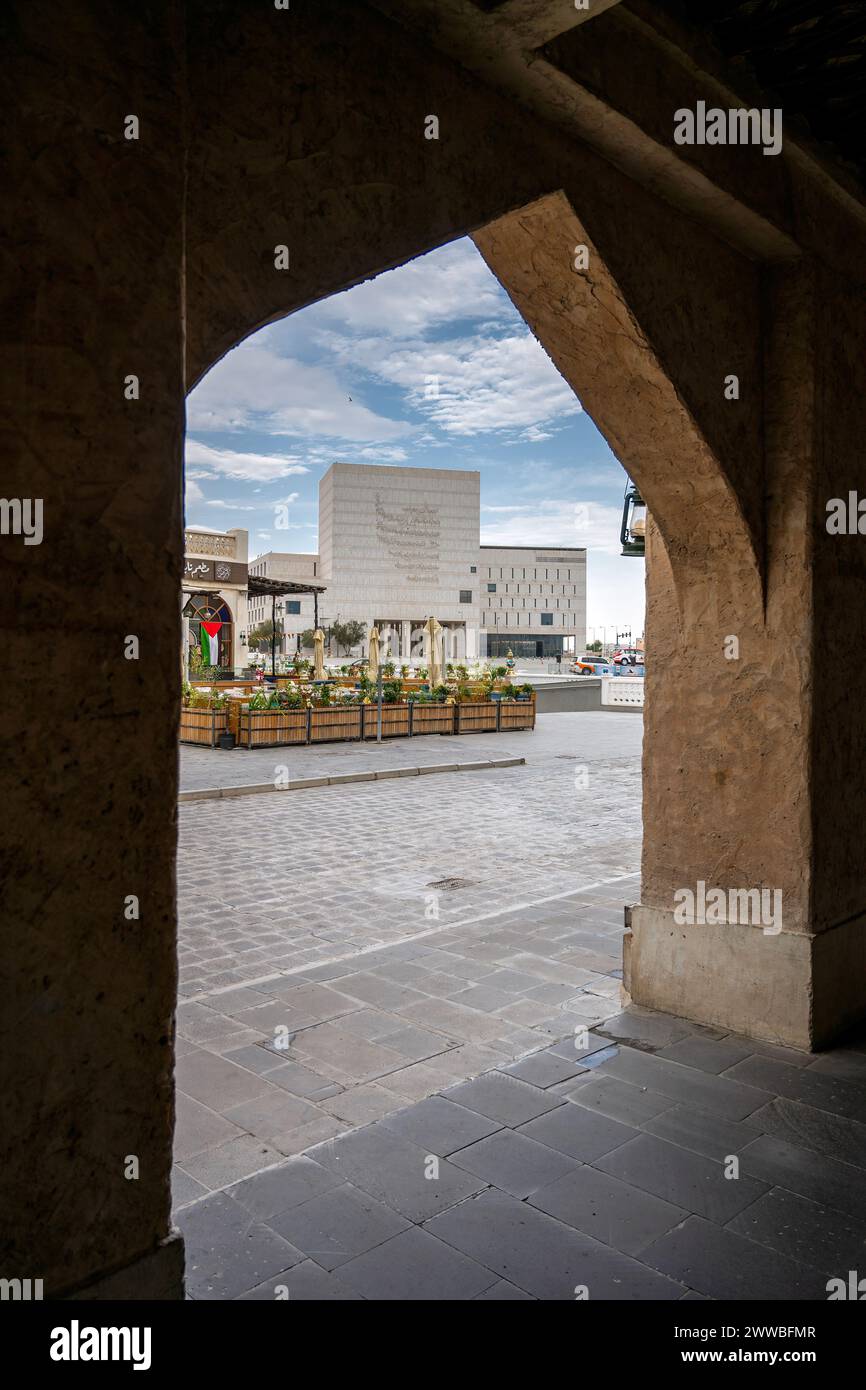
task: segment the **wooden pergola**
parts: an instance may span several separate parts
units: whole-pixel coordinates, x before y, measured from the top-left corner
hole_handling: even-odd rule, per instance
[[[295,581],[271,579],[259,576],[248,575],[248,595],[256,597],[263,596],[271,596],[272,602],[271,674],[275,678],[276,612],[277,597],[290,594],[305,595],[312,594],[314,601],[314,628],[319,627],[318,607],[318,596],[325,591],[327,586]]]

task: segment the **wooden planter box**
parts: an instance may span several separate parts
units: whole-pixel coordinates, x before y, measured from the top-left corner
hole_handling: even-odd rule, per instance
[[[182,708],[180,721],[179,740],[183,742],[214,747],[220,735],[227,727],[226,711],[215,711],[203,708]]]
[[[410,710],[408,705],[382,703],[382,737],[407,737],[410,733]],[[378,726],[378,708],[375,703],[363,707],[364,739],[376,739]]]
[[[497,731],[497,714],[498,702],[466,702],[455,705],[457,713],[456,730],[457,734],[476,732],[486,732]]]
[[[256,711],[243,710],[240,715],[240,731],[238,742],[246,748],[301,744],[307,743],[307,710],[273,711],[268,710]]]
[[[412,735],[435,734],[453,734],[455,730],[455,710],[456,706],[440,704],[419,704],[415,703],[412,710]]]
[[[360,740],[362,736],[362,706],[350,706],[345,708],[335,707],[316,708],[310,710],[309,739],[311,743],[340,740]]]
[[[500,730],[531,729],[535,728],[535,718],[536,706],[534,696],[527,701],[501,701],[500,706],[500,719],[499,726]]]

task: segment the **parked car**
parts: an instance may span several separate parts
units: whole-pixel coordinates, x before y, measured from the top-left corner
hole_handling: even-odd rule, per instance
[[[611,664],[596,654],[587,654],[571,662],[569,669],[571,673],[585,675],[608,675],[612,673]]]

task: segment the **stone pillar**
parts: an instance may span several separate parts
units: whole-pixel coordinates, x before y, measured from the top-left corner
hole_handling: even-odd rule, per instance
[[[805,1048],[823,1046],[864,1015],[866,1007],[866,887],[861,842],[862,806],[866,797],[866,734],[860,710],[834,652],[864,649],[864,539],[856,535],[830,536],[825,525],[827,499],[845,497],[863,473],[859,442],[866,436],[866,408],[854,382],[866,348],[862,316],[831,273],[806,266],[767,276],[764,431],[767,475],[767,524],[762,603],[735,577],[712,569],[686,577],[651,526],[647,570],[649,656],[645,731],[643,880],[640,905],[631,910],[625,955],[625,985],[633,1001],[754,1036]],[[722,890],[705,921],[690,920],[686,889],[698,895]],[[767,893],[759,913],[754,896],[755,889]]]
[[[10,28],[18,116],[7,144],[4,242],[16,281],[2,340],[0,419],[5,433],[3,495],[42,499],[41,544],[3,537],[7,773],[14,795],[6,799],[8,874],[5,889],[2,1091],[9,1121],[0,1174],[4,1277],[40,1277],[47,1297],[182,1298],[183,1248],[170,1226],[176,940],[174,895],[182,528],[183,361],[181,49],[178,6],[76,5],[59,16],[55,4],[17,3]],[[50,674],[34,696],[34,640],[50,654]]]

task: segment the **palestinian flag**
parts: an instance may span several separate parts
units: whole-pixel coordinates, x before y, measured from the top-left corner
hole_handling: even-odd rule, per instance
[[[200,623],[200,647],[204,666],[219,666],[219,632],[223,623],[209,621]]]

